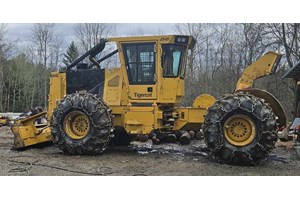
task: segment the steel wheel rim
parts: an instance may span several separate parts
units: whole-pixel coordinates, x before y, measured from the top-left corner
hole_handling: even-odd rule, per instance
[[[64,128],[66,133],[70,138],[75,139],[81,139],[85,137],[88,133],[90,129],[90,121],[86,114],[80,111],[72,111],[65,117],[64,122]]]
[[[256,135],[256,127],[254,123],[249,117],[245,115],[239,114],[240,115],[236,115],[232,116],[225,121],[224,126],[224,133],[225,137],[229,143],[235,146],[245,146],[249,144],[255,139]]]

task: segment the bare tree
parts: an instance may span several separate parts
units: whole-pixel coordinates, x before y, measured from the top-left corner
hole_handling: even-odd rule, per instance
[[[48,63],[47,61],[49,57],[49,49],[54,39],[55,25],[52,23],[36,23],[38,24],[34,24],[31,30],[32,36],[32,40],[34,44],[35,44],[37,48],[37,52],[40,59],[39,62],[46,68]]]
[[[270,45],[275,48],[279,49],[285,55],[282,60],[281,64],[285,70],[278,71],[281,72],[281,76],[285,73],[288,68],[292,68],[295,64],[299,62],[300,52],[299,46],[300,38],[300,23],[283,23],[281,24],[267,24],[267,29],[266,33],[272,42]],[[275,91],[276,95],[278,95],[279,99],[284,106],[287,110],[289,114],[294,110],[292,107],[296,106],[295,98],[296,82],[289,80],[281,81],[281,77],[280,77],[270,82],[268,82],[269,88]],[[290,118],[293,115],[289,115]],[[288,96],[290,98],[285,98]],[[292,113],[295,115],[297,113]]]
[[[38,24],[34,24],[31,30],[32,41],[36,48],[39,59],[39,61],[38,61],[43,67],[47,69],[48,67],[48,59],[50,55],[50,46],[53,44],[55,32],[55,25],[52,23],[36,23]],[[48,73],[45,73],[43,77],[44,79],[44,106],[47,107],[47,102],[48,92],[47,87],[48,89],[48,77],[49,77]]]
[[[199,84],[197,76],[200,74],[195,72],[198,70],[199,71],[201,67],[201,58],[197,56],[201,50],[201,44],[204,40],[203,31],[205,25],[203,24],[199,24],[187,23],[185,24],[176,24],[175,26],[175,30],[178,34],[185,35],[189,35],[193,36],[196,40],[197,42],[194,49],[189,52],[188,57],[188,61],[186,73],[186,88],[189,88],[186,92],[185,98],[183,100],[183,104],[187,105],[191,103],[199,91],[195,91],[200,88],[198,84]]]
[[[267,25],[268,29],[268,33],[272,36],[273,40],[273,43],[277,44],[283,47],[286,57],[287,62],[289,66],[289,67],[293,67],[293,65],[297,62],[298,62],[300,55],[299,42],[300,44],[300,24],[298,23],[290,23],[286,24],[282,23],[283,24],[269,24]]]
[[[5,24],[1,23],[0,26],[0,44],[2,45],[4,42],[4,37],[7,32],[7,24]]]
[[[241,46],[243,47],[244,61],[244,65],[250,65],[250,64],[264,53],[268,45],[264,40],[264,35],[266,27],[266,24],[263,24],[245,23],[241,25],[242,32],[240,40],[241,42]]]
[[[2,106],[3,99],[4,81],[3,67],[5,60],[5,54],[4,45],[5,47],[4,39],[5,35],[7,32],[7,25],[5,24],[0,24],[0,111],[3,111],[3,104]]]
[[[180,34],[191,35],[197,40],[195,47],[189,54],[187,71],[186,76],[187,76],[186,83],[187,85],[186,96],[184,100],[186,104],[190,104],[196,96],[202,93],[209,93],[215,96],[219,96],[225,93],[230,93],[234,88],[236,82],[244,68],[255,60],[264,53],[266,46],[264,43],[264,38],[263,31],[266,24],[191,24],[176,24],[176,31]]]
[[[116,30],[116,26],[115,24],[101,23],[82,23],[80,24],[75,24],[74,31],[75,29],[75,35],[78,41],[79,45],[82,49],[83,51],[87,51],[97,44],[98,44],[101,38],[106,38],[115,34]]]
[[[53,40],[52,44],[50,44],[50,51],[49,55],[50,59],[49,65],[50,64],[51,71],[57,71],[59,67],[59,63],[60,65],[62,63],[64,47],[64,39],[62,33],[58,34],[55,34]]]

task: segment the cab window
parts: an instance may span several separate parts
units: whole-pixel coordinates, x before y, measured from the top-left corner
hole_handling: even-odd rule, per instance
[[[185,49],[187,48],[181,45],[171,45],[167,44],[169,45],[163,45],[162,47],[163,51],[162,62],[163,73],[164,77],[177,77],[179,73],[179,71],[181,76],[183,71],[184,72],[184,61]]]
[[[155,78],[154,80],[155,74],[155,43],[142,43],[144,44],[138,43],[140,44],[126,44],[124,45],[125,53],[125,59],[127,72],[130,84],[154,84],[155,82]]]

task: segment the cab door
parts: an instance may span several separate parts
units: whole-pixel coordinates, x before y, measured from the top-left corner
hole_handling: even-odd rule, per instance
[[[144,100],[157,99],[156,73],[156,51],[157,53],[156,46],[157,46],[155,42],[148,42],[142,43],[127,43],[123,44],[124,56],[127,74],[128,79],[129,83],[129,98],[132,100]]]

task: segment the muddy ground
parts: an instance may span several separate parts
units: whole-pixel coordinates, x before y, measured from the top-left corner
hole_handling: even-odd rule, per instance
[[[196,140],[189,146],[181,146],[174,144],[168,144],[152,146],[149,144],[135,144],[130,147],[114,147],[107,150],[103,155],[95,156],[70,156],[62,154],[55,146],[49,146],[41,148],[31,148],[24,151],[17,151],[11,150],[13,142],[13,136],[8,127],[0,127],[0,176],[21,176],[28,175],[33,176],[90,175],[129,176],[139,175],[152,176],[164,175],[179,176],[216,176],[229,176],[248,175],[253,176],[258,175],[263,176],[272,175],[300,175],[300,162],[296,157],[292,142],[283,143],[278,141],[275,148],[270,155],[257,166],[253,167],[232,166],[218,163],[212,159],[203,142]]]

